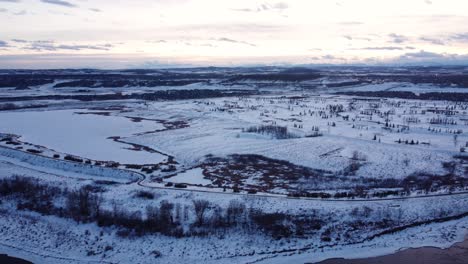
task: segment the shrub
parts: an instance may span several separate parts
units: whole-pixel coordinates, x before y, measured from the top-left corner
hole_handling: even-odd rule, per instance
[[[173,187],[178,188],[187,188],[187,184],[181,183],[177,183],[173,185],[175,186]]]
[[[28,152],[35,154],[39,154],[43,152],[42,151],[34,149],[27,149],[27,153]]]
[[[70,155],[66,155],[64,158],[64,160],[72,161],[75,162],[82,163],[83,161],[83,159]]]
[[[136,197],[146,199],[154,199],[154,194],[150,192],[146,191],[138,191],[136,195]]]

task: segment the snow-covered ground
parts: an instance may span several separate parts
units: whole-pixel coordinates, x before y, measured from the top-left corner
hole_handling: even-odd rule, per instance
[[[109,209],[118,205],[144,217],[146,208],[168,201],[189,213],[181,226],[187,232],[195,221],[193,200],[209,200],[208,215],[214,214],[217,208],[227,208],[234,199],[252,210],[258,209],[266,213],[283,213],[295,216],[323,217],[323,228],[304,237],[294,236],[277,240],[260,231],[249,233],[236,229],[221,229],[207,235],[178,238],[157,234],[128,238],[118,236],[114,227],[101,228],[94,223],[81,224],[69,219],[16,210],[13,199],[0,202],[0,251],[39,263],[272,263],[295,263],[319,261],[331,257],[363,257],[387,254],[404,247],[429,246],[446,247],[462,239],[468,229],[468,218],[414,227],[350,246],[340,232],[340,228],[352,222],[375,223],[383,219],[391,219],[400,225],[468,212],[468,195],[460,189],[443,191],[443,195],[416,197],[415,193],[402,198],[341,200],[337,199],[295,199],[284,195],[287,191],[276,185],[273,193],[246,194],[245,189],[238,193],[206,177],[203,167],[209,157],[226,158],[233,154],[256,155],[318,170],[326,171],[325,177],[331,177],[329,189],[332,193],[340,190],[332,180],[342,176],[356,182],[373,178],[401,180],[414,174],[443,176],[451,173],[460,178],[467,178],[467,162],[454,156],[467,157],[462,151],[468,144],[468,104],[442,101],[423,101],[380,98],[368,99],[290,90],[283,94],[192,100],[137,102],[54,102],[47,111],[28,109],[0,112],[0,133],[16,134],[20,144],[0,134],[0,179],[24,175],[64,189],[74,189],[87,185],[101,187],[102,208]],[[443,90],[457,92],[458,88],[448,87],[442,89],[434,86],[388,83],[349,88],[358,91],[374,91],[378,90],[426,92]],[[264,125],[287,127],[291,138],[277,139],[273,134],[246,132],[249,128]],[[265,163],[265,168],[248,174],[254,176],[244,181],[248,184],[256,184],[268,170],[271,164]],[[114,168],[97,165],[96,161],[117,161],[123,166]],[[32,91],[38,94],[54,94],[51,84]],[[190,184],[186,190],[165,186],[166,182]],[[83,158],[84,162],[70,162],[62,159],[67,154]],[[326,230],[333,230],[331,243],[322,239]],[[367,217],[358,214],[363,208],[371,211]],[[349,176],[346,171],[357,163],[357,169]],[[191,84],[189,88],[202,89],[203,84]],[[355,234],[363,239],[371,235],[364,232]],[[242,164],[233,164],[231,170],[239,169]],[[223,88],[215,84],[212,89]],[[107,185],[103,180],[115,182]],[[61,158],[51,158],[58,153]],[[126,168],[121,164],[134,165]]]
[[[0,251],[38,263],[92,263],[96,262],[121,263],[191,263],[195,262],[214,263],[249,263],[259,261],[263,263],[299,263],[319,261],[331,257],[364,257],[388,254],[405,247],[435,246],[446,247],[462,239],[468,230],[468,218],[464,218],[443,223],[436,223],[408,229],[394,234],[382,236],[366,242],[351,245],[338,241],[326,243],[320,240],[320,234],[307,238],[294,238],[273,240],[265,234],[248,234],[234,230],[220,231],[207,237],[197,237],[175,238],[156,234],[133,238],[124,238],[117,236],[115,228],[101,228],[93,224],[78,224],[71,220],[21,211],[15,212],[8,200],[4,200],[0,206],[1,219],[0,224]],[[105,187],[103,198],[105,202],[104,207],[111,207],[115,204],[123,205],[133,211],[144,211],[148,205],[154,205],[165,199],[193,211],[191,206],[192,200],[204,199],[219,206],[226,207],[231,200],[239,200],[250,208],[257,208],[267,212],[286,212],[293,215],[313,212],[331,217],[325,225],[329,226],[340,225],[341,222],[354,220],[352,211],[366,207],[371,208],[370,219],[377,219],[385,215],[390,218],[397,217],[402,223],[430,219],[442,211],[455,214],[466,211],[468,207],[468,194],[448,196],[375,201],[330,201],[290,199],[275,196],[270,198],[220,193],[195,193],[188,190],[156,189],[144,188],[136,184],[119,184]],[[2,162],[0,166],[1,175],[8,173],[21,174],[37,178],[56,186],[75,188],[92,183],[92,181],[72,177],[66,174],[53,174]],[[135,197],[135,193],[141,189],[155,194],[155,198],[148,200]],[[155,259],[155,251],[162,255]],[[361,220],[370,220],[363,216],[359,216]],[[196,171],[190,171],[194,176]]]
[[[209,155],[224,157],[233,154],[256,154],[275,159],[288,161],[294,164],[341,174],[350,164],[355,154],[360,156],[360,168],[354,173],[358,177],[385,178],[403,178],[409,175],[422,173],[441,175],[447,173],[444,163],[452,161],[468,143],[468,117],[466,104],[453,104],[449,102],[389,99],[357,100],[347,96],[307,95],[303,98],[266,96],[245,98],[223,98],[199,100],[188,100],[139,104],[126,104],[125,110],[95,111],[83,109],[68,109],[64,110],[0,112],[1,132],[19,135],[21,141],[43,146],[56,151],[89,159],[118,162],[124,164],[159,164],[166,161],[169,154],[184,168],[196,167]],[[246,128],[267,124],[287,127],[294,138],[284,139],[275,139],[267,135],[242,132]],[[148,147],[159,152],[137,151],[131,146],[108,138],[118,136],[126,142]],[[169,127],[162,122],[182,123],[187,125]],[[323,136],[315,137],[305,137],[316,130]],[[451,124],[439,124],[434,121],[441,120]],[[137,123],[127,117],[140,118]],[[151,177],[159,177],[154,172]]]

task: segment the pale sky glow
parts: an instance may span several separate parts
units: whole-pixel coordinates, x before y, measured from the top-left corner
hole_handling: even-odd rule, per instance
[[[0,68],[28,68],[87,67],[110,68],[145,67],[158,67],[182,65],[205,66],[213,65],[220,66],[262,64],[299,64],[406,63],[413,64],[430,62],[450,64],[468,63],[468,0],[339,0],[335,1],[323,0],[260,1],[244,0],[229,1],[217,0],[134,0],[130,1],[90,0],[0,0]]]

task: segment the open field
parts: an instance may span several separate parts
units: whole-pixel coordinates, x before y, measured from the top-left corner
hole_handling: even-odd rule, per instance
[[[468,225],[468,103],[462,100],[433,100],[429,98],[399,98],[400,94],[387,94],[382,92],[444,93],[448,99],[465,92],[466,88],[438,83],[400,82],[398,77],[386,83],[374,76],[356,78],[343,73],[341,78],[322,72],[290,82],[294,76],[273,73],[269,76],[240,73],[221,78],[219,73],[207,76],[203,82],[195,82],[197,73],[174,86],[140,87],[154,81],[151,76],[142,84],[134,79],[135,86],[100,87],[107,75],[88,77],[97,81],[55,79],[51,82],[39,74],[30,89],[0,88],[0,197],[0,236],[0,251],[38,263],[88,262],[125,263],[183,262],[226,263],[309,263],[335,257],[354,258],[388,254],[404,246],[432,246],[447,247],[463,238]],[[20,77],[10,82],[25,82]],[[176,91],[173,98],[168,99],[172,91]],[[70,252],[62,257],[60,252]]]

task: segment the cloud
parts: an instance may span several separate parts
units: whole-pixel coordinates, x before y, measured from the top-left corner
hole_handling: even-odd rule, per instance
[[[21,11],[13,13],[15,15],[20,16],[28,14],[27,13],[27,11],[25,10],[21,10]]]
[[[169,42],[163,39],[159,40],[151,40],[145,41],[148,43],[165,43]]]
[[[413,59],[424,58],[442,58],[446,57],[446,55],[437,53],[424,51],[425,50],[421,50],[418,52],[408,53],[401,55],[400,59],[401,58]]]
[[[463,42],[468,41],[468,33],[458,33],[460,34],[455,34],[451,36],[451,39],[457,41],[459,41]]]
[[[0,8],[0,13],[7,12],[8,10],[4,8]]]
[[[409,40],[408,39],[406,36],[393,33],[392,33],[388,35],[391,39],[391,42],[396,43],[403,43]]]
[[[352,26],[361,25],[365,24],[363,22],[355,21],[345,21],[337,23],[340,25],[347,26]]]
[[[353,40],[359,40],[370,41],[373,39],[366,37],[359,37],[348,35],[346,35],[342,36],[348,40],[352,41]]]
[[[443,36],[433,37],[429,37],[423,36],[418,39],[421,41],[430,43],[434,45],[446,45],[447,43],[454,42],[459,42],[463,43],[468,42],[468,33],[454,33],[456,34],[452,34]]]
[[[281,12],[289,8],[289,5],[285,2],[278,2],[273,4],[265,3],[261,4],[254,8],[234,8],[230,9],[233,11],[244,12],[256,12],[273,11],[277,11]]]
[[[384,46],[382,47],[366,47],[356,49],[358,50],[365,50],[380,51],[389,50],[387,51],[404,50],[408,50],[415,49],[414,47],[406,46],[406,47],[388,46]]]
[[[425,0],[424,2],[429,5],[432,5],[433,2],[430,0]]]
[[[221,38],[216,39],[216,41],[223,42],[235,43],[240,44],[248,45],[254,47],[257,45],[248,42],[235,40],[233,39],[223,37]]]
[[[11,39],[11,41],[19,43],[28,43],[29,41],[21,39]]]
[[[10,47],[6,41],[4,41],[0,40],[0,48]]]
[[[97,8],[89,8],[90,11],[97,12],[102,12],[102,10]]]
[[[5,2],[14,3],[18,3],[21,1],[19,0],[0,0],[0,2]]]
[[[66,1],[60,0],[41,0],[41,2],[49,4],[57,5],[67,7],[74,8],[72,7],[77,7],[77,5],[71,3]]]
[[[325,55],[320,57],[323,59],[328,60],[333,60],[338,58],[332,55]]]
[[[90,50],[94,50],[107,51],[114,46],[112,44],[94,45],[79,45],[59,44],[55,44],[55,42],[50,40],[29,41],[23,40],[16,40],[16,42],[21,43],[26,43],[28,44],[22,48],[26,50],[43,51],[73,51]]]
[[[417,65],[466,65],[468,62],[468,54],[460,54],[438,53],[421,50],[417,52],[406,53],[396,58],[389,61],[389,63],[394,64]]]
[[[422,41],[432,43],[430,44],[437,45],[445,45],[445,42],[443,40],[429,37],[420,37],[419,39]]]
[[[61,50],[73,50],[77,51],[82,50],[104,50],[106,51],[110,49],[109,44],[105,44],[107,45],[99,45],[95,46],[89,45],[59,45],[55,47],[56,49]]]
[[[0,56],[0,68],[9,69],[20,69],[18,68],[27,69],[44,69],[77,68],[94,68],[117,69],[127,68],[131,66],[130,63],[136,64],[145,60],[143,58],[132,55],[131,56],[127,55],[109,56],[108,54],[68,54],[46,53],[40,54],[20,54],[4,55]]]

